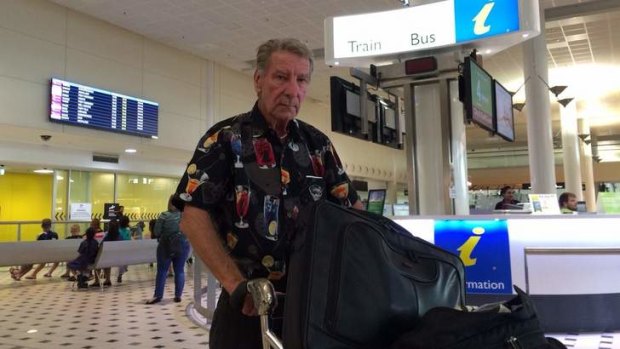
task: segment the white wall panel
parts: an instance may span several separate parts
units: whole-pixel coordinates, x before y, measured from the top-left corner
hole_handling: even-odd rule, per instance
[[[92,55],[118,62],[125,65],[140,69],[142,64],[142,37],[120,28],[111,25],[100,20],[85,16],[79,13],[72,11],[68,11],[67,18],[67,47],[86,52]]]
[[[62,45],[43,40],[27,35],[1,28],[0,29],[0,76],[6,76],[30,81],[43,84],[49,84],[49,76],[64,77],[65,55],[65,49]]]
[[[142,75],[140,71],[135,68],[110,59],[102,58],[83,51],[67,48],[66,75],[66,80],[98,88],[109,90],[136,97],[142,97]]]
[[[144,72],[144,98],[160,103],[160,114],[164,111],[182,115],[200,120],[200,113],[201,109],[200,104],[201,98],[200,96],[201,90],[195,86],[182,82],[182,81],[147,72]]]
[[[5,28],[37,38],[59,44],[65,44],[65,18],[67,10],[50,2],[41,0],[2,0],[0,3],[0,27]]]
[[[143,57],[145,70],[151,72],[174,79],[177,79],[192,85],[201,86],[201,66],[205,61],[197,57],[146,39],[144,45],[144,55]]]
[[[0,116],[0,124],[18,125],[18,126],[61,131],[62,127],[56,124],[53,124],[48,121],[49,108],[48,103],[49,99],[47,85],[1,76],[0,77]]]
[[[203,120],[187,117],[166,112],[162,112],[160,116],[158,145],[168,147],[180,149],[194,149],[200,139],[206,130]]]

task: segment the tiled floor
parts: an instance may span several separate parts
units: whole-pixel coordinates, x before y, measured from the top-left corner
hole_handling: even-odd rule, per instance
[[[94,348],[179,348],[208,348],[208,332],[191,321],[187,315],[187,308],[192,301],[193,283],[191,270],[186,275],[186,287],[182,303],[172,303],[172,277],[167,280],[165,299],[161,303],[148,306],[143,303],[152,296],[155,270],[144,265],[130,267],[121,284],[115,284],[101,293],[98,288],[82,291],[72,290],[72,284],[56,276],[50,279],[42,277],[35,281],[25,280],[18,282],[11,280],[6,268],[0,268],[0,349]],[[550,334],[572,349],[620,349],[620,332],[599,334]],[[205,323],[196,311],[189,311],[193,319]],[[55,274],[59,275],[65,270],[57,270]]]
[[[6,268],[0,269],[0,349],[17,348],[32,349],[53,348],[208,348],[208,332],[194,324],[186,315],[186,308],[192,300],[193,290],[191,271],[185,275],[187,280],[182,303],[173,303],[173,278],[167,279],[165,298],[161,303],[153,305],[145,305],[144,302],[152,297],[154,282],[155,270],[145,266],[130,266],[129,272],[124,276],[122,284],[115,284],[101,292],[97,288],[84,291],[72,290],[72,284],[56,276],[50,279],[43,277],[43,271],[37,280],[23,280],[19,282],[12,281]],[[65,270],[57,270],[55,274],[59,275]]]

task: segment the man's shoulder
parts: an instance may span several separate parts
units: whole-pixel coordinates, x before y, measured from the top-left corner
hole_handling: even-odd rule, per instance
[[[238,114],[220,121],[215,124],[207,131],[206,135],[214,134],[223,130],[228,129],[232,129],[237,127],[245,120],[249,117],[251,112],[248,111],[244,113]]]
[[[314,126],[308,123],[298,119],[295,119],[294,122],[297,123],[299,130],[304,133],[310,136],[314,140],[316,141],[329,142],[329,137],[324,133],[320,130]]]

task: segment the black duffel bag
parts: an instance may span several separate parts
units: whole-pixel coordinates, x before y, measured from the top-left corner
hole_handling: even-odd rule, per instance
[[[546,338],[538,320],[533,303],[528,298],[527,294],[515,286],[517,296],[509,301],[504,303],[489,304],[476,311],[470,312],[450,308],[440,307],[429,310],[422,318],[414,330],[405,334],[395,342],[391,349],[522,349],[567,348],[560,342],[551,338]]]
[[[336,205],[326,201],[320,201],[313,204],[308,216],[300,217],[301,226],[293,240],[289,264],[284,319],[283,343],[285,348],[306,349],[320,349],[387,348],[402,334],[412,329],[423,314],[430,309],[438,306],[459,307],[464,304],[464,266],[457,256],[416,237],[394,222],[381,216]]]

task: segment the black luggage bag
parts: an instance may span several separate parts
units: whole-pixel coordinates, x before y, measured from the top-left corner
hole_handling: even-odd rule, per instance
[[[381,216],[362,211],[344,208],[326,201],[318,201],[309,212],[309,216],[300,217],[301,226],[292,242],[284,314],[283,344],[285,348],[306,349],[320,349],[387,348],[401,335],[413,329],[423,314],[433,307],[462,307],[464,303],[464,268],[460,258],[412,235],[394,222]]]
[[[536,349],[567,349],[562,343],[552,338],[546,338],[538,319],[534,305],[525,292],[515,286],[517,296],[504,303],[489,304],[473,312],[464,311],[451,308],[439,307],[432,309],[423,316],[419,324],[410,332],[405,334],[394,343],[391,349]]]

